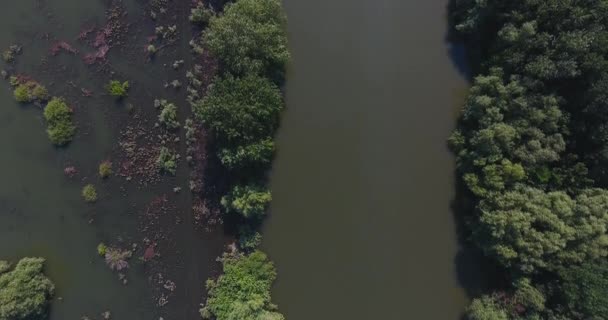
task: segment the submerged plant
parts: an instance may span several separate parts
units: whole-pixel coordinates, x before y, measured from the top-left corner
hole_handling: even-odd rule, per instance
[[[97,192],[95,188],[92,184],[87,184],[82,190],[82,195],[85,201],[90,203],[98,201],[97,200]]]
[[[119,271],[128,268],[129,265],[127,261],[132,255],[132,251],[126,250],[122,251],[122,250],[114,248],[108,248],[105,253],[105,261],[108,266],[111,270]]]
[[[110,161],[106,160],[107,161],[103,161],[99,166],[99,176],[103,179],[107,178],[113,173],[112,164]]]
[[[122,82],[115,80],[111,80],[106,87],[106,89],[111,96],[118,98],[123,98],[127,96],[128,94],[129,86],[129,82],[127,81]]]
[[[108,248],[107,247],[104,243],[99,243],[97,247],[97,252],[99,256],[105,256],[107,252]]]

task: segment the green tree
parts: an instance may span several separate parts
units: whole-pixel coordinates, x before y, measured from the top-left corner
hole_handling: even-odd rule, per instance
[[[61,146],[70,142],[75,134],[76,128],[72,122],[72,110],[67,105],[63,99],[59,98],[52,98],[44,109],[44,116],[48,126],[47,131],[49,138],[55,145]]]
[[[499,69],[494,69],[491,75],[477,77],[472,86],[463,111],[461,129],[456,131],[450,139],[450,145],[457,155],[458,168],[470,189],[478,196],[486,197],[489,193],[502,190],[524,180],[527,171],[533,171],[539,167],[558,162],[561,154],[565,149],[565,141],[563,135],[565,131],[565,117],[559,106],[558,99],[552,96],[537,95],[525,88],[517,77],[513,77],[507,82],[503,81],[503,72]]]
[[[227,213],[235,213],[247,218],[256,219],[260,219],[265,215],[272,198],[271,193],[267,188],[255,185],[244,185],[246,186],[236,185],[230,193],[222,198],[221,203]]]
[[[53,295],[54,291],[54,285],[43,273],[44,259],[38,258],[22,258],[11,271],[6,262],[0,262],[0,266],[5,266],[0,269],[0,319],[5,320],[14,320],[45,319],[49,301]]]
[[[248,255],[225,255],[222,260],[223,266],[223,274],[216,280],[207,280],[208,297],[205,305],[201,310],[201,314],[205,319],[230,320],[284,320],[284,316],[276,311],[276,306],[271,303],[270,289],[276,277],[276,270],[265,254],[258,250]]]
[[[604,319],[608,314],[608,264],[605,260],[601,260],[597,263],[590,262],[581,266],[577,266],[563,269],[560,273],[563,283],[563,296],[568,306],[572,309],[574,313],[579,314],[580,318],[589,319]]]
[[[601,189],[584,190],[574,199],[562,192],[544,192],[535,188],[523,187],[514,191],[506,192],[483,200],[479,206],[481,215],[473,230],[477,244],[490,255],[495,257],[504,265],[526,273],[538,272],[540,270],[555,270],[560,267],[593,259],[608,256],[608,237],[606,233],[608,229],[608,191]]]
[[[467,311],[467,320],[509,320],[507,312],[501,304],[493,297],[487,296],[483,296],[483,297],[473,300]]]
[[[269,70],[282,70],[289,58],[285,28],[286,20],[279,0],[239,0],[225,6],[223,14],[211,17],[209,25],[203,35],[203,39],[215,57],[219,58],[228,72],[239,75],[247,73],[265,73]]]

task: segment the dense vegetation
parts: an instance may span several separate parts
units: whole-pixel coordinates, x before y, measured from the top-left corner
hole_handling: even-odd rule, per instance
[[[268,0],[240,0],[233,3],[229,3],[225,6],[223,14],[210,19],[209,27],[204,34],[205,42],[213,54],[221,60],[226,71],[235,75],[241,75],[249,73],[262,74],[271,74],[283,71],[284,66],[289,59],[285,29],[286,18],[283,12],[280,1]]]
[[[507,285],[474,300],[468,311],[469,319],[608,319],[608,146],[608,1],[604,0],[532,0],[498,1],[455,0],[451,9],[455,35],[467,44],[475,76],[463,112],[459,127],[450,138],[450,144],[457,156],[458,171],[475,204],[473,212],[467,219],[472,241],[502,268]]]
[[[22,258],[12,270],[9,264],[4,261],[0,261],[0,320],[14,320],[45,319],[49,301],[53,295],[54,291],[54,285],[43,273],[44,259],[38,258]]]
[[[258,250],[248,255],[227,255],[222,258],[223,268],[223,274],[216,280],[208,280],[207,287],[209,296],[206,304],[201,311],[202,318],[209,319],[212,315],[217,319],[262,320],[284,320],[284,316],[276,311],[277,307],[271,303],[270,288],[276,277],[276,272],[274,266],[267,258],[265,254]]]
[[[275,148],[273,139],[279,124],[280,114],[284,106],[283,94],[280,89],[286,63],[289,58],[285,28],[286,19],[279,0],[238,0],[226,5],[222,13],[216,15],[203,5],[198,5],[192,12],[191,20],[203,25],[208,24],[200,40],[199,48],[207,48],[220,62],[221,73],[214,81],[202,99],[192,99],[192,106],[197,119],[209,130],[214,139],[214,152],[227,174],[228,187],[221,201],[225,214],[236,219],[239,243],[237,251],[227,254],[223,257],[224,273],[219,279],[208,283],[209,296],[206,305],[201,311],[202,317],[220,320],[242,319],[259,320],[279,320],[284,318],[270,302],[270,288],[276,276],[274,268],[263,253],[254,250],[262,238],[256,230],[268,209],[272,196],[267,186],[267,173],[270,168]]]

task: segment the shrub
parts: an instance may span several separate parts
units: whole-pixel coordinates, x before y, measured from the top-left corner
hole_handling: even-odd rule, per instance
[[[103,161],[99,166],[99,176],[104,179],[109,177],[113,172],[112,168],[112,164],[111,162],[106,160],[107,161]]]
[[[34,98],[30,95],[30,91],[26,84],[19,84],[14,90],[14,97],[17,102],[24,103],[32,102]]]
[[[276,277],[276,270],[265,254],[258,250],[248,255],[225,255],[222,260],[223,266],[223,274],[216,280],[207,280],[208,298],[205,305],[200,311],[202,316],[207,319],[213,318],[217,320],[250,319],[284,320],[284,316],[276,311],[276,306],[271,303],[270,288]]]
[[[213,10],[209,8],[206,8],[204,4],[202,2],[198,2],[196,7],[191,9],[191,13],[189,17],[190,22],[191,22],[195,24],[204,25],[208,23],[209,21],[214,15],[215,14]]]
[[[156,162],[157,167],[161,170],[175,175],[177,167],[177,155],[173,154],[167,147],[162,147]]]
[[[13,270],[9,271],[10,270],[6,262],[0,262],[4,267],[0,268],[0,310],[0,319],[7,320],[16,320],[39,319],[46,318],[46,313],[49,301],[52,297],[54,293],[54,285],[43,273],[44,259],[40,258],[24,258],[17,263]]]
[[[250,252],[256,249],[261,243],[262,239],[262,235],[258,232],[252,227],[248,225],[244,225],[239,228],[239,235],[238,242],[239,246],[242,250],[246,252]]]
[[[82,195],[85,201],[90,203],[98,201],[97,200],[97,192],[95,188],[92,184],[87,184],[82,190]]]
[[[44,116],[48,125],[47,132],[50,140],[56,145],[61,146],[67,144],[72,140],[76,130],[75,126],[73,125],[71,116],[72,112],[71,110],[61,98],[53,98],[47,105],[44,110]]]
[[[45,87],[34,81],[30,81],[23,83],[19,83],[19,80],[16,80],[16,87],[14,91],[14,96],[15,100],[21,103],[27,103],[35,101],[44,101],[48,100],[49,96],[47,89]]]
[[[115,80],[111,80],[106,87],[106,89],[111,96],[118,98],[123,98],[127,96],[128,94],[129,86],[129,82],[127,81],[122,82]]]
[[[230,193],[222,198],[221,203],[227,213],[235,213],[247,218],[262,218],[266,213],[266,211],[272,199],[271,193],[267,188],[253,185],[248,185],[244,186],[236,185]]]
[[[161,123],[168,129],[175,129],[180,127],[180,123],[178,122],[177,113],[177,107],[173,103],[169,103],[165,100],[161,100],[161,111],[158,118],[160,123]]]

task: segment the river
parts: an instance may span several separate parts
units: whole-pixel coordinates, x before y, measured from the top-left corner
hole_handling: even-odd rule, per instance
[[[467,83],[451,59],[450,47],[446,40],[447,0],[359,0],[311,1],[285,0],[292,60],[287,81],[287,108],[278,137],[278,154],[272,179],[273,199],[272,214],[264,229],[264,246],[278,267],[279,279],[272,296],[289,320],[326,319],[418,319],[457,320],[467,302],[459,273],[456,228],[451,206],[454,195],[454,160],[446,146],[446,140],[454,126]]]

